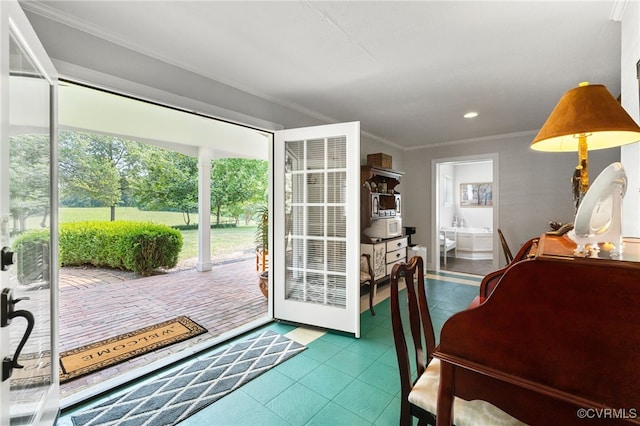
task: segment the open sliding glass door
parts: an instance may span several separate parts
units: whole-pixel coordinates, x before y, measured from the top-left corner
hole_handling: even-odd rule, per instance
[[[56,125],[56,79],[55,70],[17,2],[1,0],[0,7],[0,245],[2,249],[0,279],[1,300],[0,357],[2,364],[2,380],[0,384],[0,426],[30,424],[53,425],[58,411],[59,387],[57,363],[57,196]]]
[[[352,333],[359,337],[360,286],[359,281],[359,215],[360,129],[359,122],[339,124],[279,131],[275,133],[274,156],[273,234],[272,277],[274,296],[274,317],[278,319]]]

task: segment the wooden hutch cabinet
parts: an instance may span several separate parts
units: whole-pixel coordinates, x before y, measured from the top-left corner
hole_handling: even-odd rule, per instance
[[[370,255],[375,283],[388,279],[394,264],[401,262],[406,262],[408,241],[407,237],[402,235],[402,227],[400,221],[402,213],[401,202],[401,195],[397,187],[400,183],[403,173],[370,165],[362,165],[361,172],[361,252]],[[395,221],[399,227],[400,234],[386,239],[385,231],[376,236],[366,230],[376,223],[376,221],[385,221],[379,224],[385,224],[389,221]]]

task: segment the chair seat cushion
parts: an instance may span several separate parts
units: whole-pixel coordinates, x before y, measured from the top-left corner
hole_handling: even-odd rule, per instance
[[[473,426],[486,425],[490,426],[515,425],[526,425],[488,402],[480,400],[467,401],[455,396],[453,411],[453,423],[457,426]],[[437,413],[438,388],[440,376],[440,360],[434,358],[429,364],[424,372],[414,386],[408,397],[410,403],[419,407],[431,413]]]

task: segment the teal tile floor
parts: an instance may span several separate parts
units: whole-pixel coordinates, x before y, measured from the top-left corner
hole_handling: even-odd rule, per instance
[[[307,344],[307,350],[277,366],[180,423],[181,426],[240,425],[278,426],[283,425],[398,425],[400,389],[390,316],[389,300],[385,299],[375,306],[376,316],[372,317],[367,309],[361,315],[361,339],[329,331]],[[477,294],[481,277],[448,272],[439,275],[427,274],[427,295],[437,339],[444,322],[453,314],[465,308]],[[59,426],[72,425],[71,416],[113,395],[102,398],[63,412],[58,422]],[[296,326],[280,323],[273,323],[264,327],[286,335]],[[157,373],[162,376],[171,370],[167,369]],[[222,346],[211,349],[210,353],[217,352]],[[124,392],[130,389],[123,389],[117,392]]]

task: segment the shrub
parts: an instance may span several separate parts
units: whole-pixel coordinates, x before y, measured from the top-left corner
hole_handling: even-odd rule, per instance
[[[60,227],[60,261],[63,266],[70,265],[82,265],[87,264],[133,271],[142,275],[150,275],[153,270],[160,268],[173,268],[177,263],[179,254],[182,247],[182,236],[179,231],[164,225],[143,222],[117,221],[108,222],[100,221],[89,221],[85,222],[62,223]]]
[[[49,265],[50,261],[49,254],[49,230],[36,230],[38,231],[25,232],[15,239],[12,250],[16,253],[17,259],[16,265],[17,269],[17,278],[20,283],[24,285],[44,280],[49,278]]]

